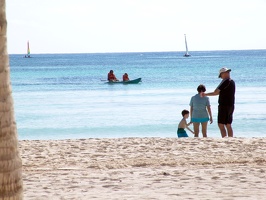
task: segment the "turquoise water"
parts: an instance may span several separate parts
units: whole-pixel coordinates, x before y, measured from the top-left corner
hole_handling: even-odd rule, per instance
[[[231,76],[236,81],[236,105],[233,126],[236,137],[264,137],[266,128],[265,120],[266,116],[266,50],[251,50],[249,51],[213,51],[191,52],[192,56],[188,58],[183,57],[181,52],[127,53],[79,54],[44,54],[34,55],[29,59],[23,58],[23,55],[10,55],[11,76],[16,117],[19,139],[56,139],[79,138],[103,138],[126,137],[176,137],[176,131],[177,125],[181,118],[181,111],[189,108],[190,97],[196,94],[196,89],[199,84],[205,84],[208,92],[213,91],[221,81],[218,77],[218,72],[221,67],[226,66],[232,69]],[[120,79],[126,71],[131,79],[142,77],[142,83],[135,85],[110,85],[105,83],[106,76],[110,69],[114,70],[116,77]],[[217,107],[217,97],[210,97],[214,119],[214,123],[208,126],[208,137],[221,137],[216,123]]]

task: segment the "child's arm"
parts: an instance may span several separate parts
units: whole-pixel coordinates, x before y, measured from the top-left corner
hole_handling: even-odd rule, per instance
[[[191,123],[187,124],[186,123],[186,128],[193,134],[195,133],[188,127],[190,124]]]

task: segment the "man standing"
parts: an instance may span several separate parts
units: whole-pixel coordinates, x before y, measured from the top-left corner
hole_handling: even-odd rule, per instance
[[[215,90],[214,92],[208,93],[202,93],[202,96],[212,96],[219,95],[218,104],[219,104],[218,109],[218,124],[221,134],[222,137],[233,137],[233,130],[231,125],[233,120],[233,116],[235,100],[235,83],[230,77],[230,75],[231,69],[224,67],[220,69],[218,78],[221,78],[222,80],[221,82]]]

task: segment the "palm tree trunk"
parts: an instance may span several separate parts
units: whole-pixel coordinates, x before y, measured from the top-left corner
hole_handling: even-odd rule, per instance
[[[17,129],[14,115],[14,111],[12,93],[11,89],[10,76],[9,57],[7,51],[7,24],[5,8],[5,0],[0,0],[0,200],[19,200],[23,199],[23,187],[22,176],[22,162],[19,154],[17,134]]]

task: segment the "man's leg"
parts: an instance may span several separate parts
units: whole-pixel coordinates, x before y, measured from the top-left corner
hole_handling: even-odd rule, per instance
[[[220,130],[222,138],[226,137],[227,135],[226,131],[225,126],[224,124],[218,123],[218,126]]]
[[[234,106],[230,106],[232,107],[229,107],[228,111],[229,115],[228,116],[228,120],[226,124],[227,134],[228,132],[228,137],[233,137],[233,130],[231,125],[233,121],[233,118]]]
[[[228,137],[233,137],[233,130],[231,124],[226,124],[227,134],[228,132]]]

